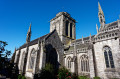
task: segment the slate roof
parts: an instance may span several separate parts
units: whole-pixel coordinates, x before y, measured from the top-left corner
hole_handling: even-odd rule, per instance
[[[87,48],[85,47],[90,48],[91,44],[89,43],[79,43],[79,44],[78,46],[77,42],[81,42],[82,41],[82,37],[81,39],[77,39],[76,42],[76,48],[78,49],[83,48]],[[65,51],[73,51],[74,50],[74,46],[73,45],[71,46],[70,47],[68,50]],[[83,37],[83,41],[89,40],[89,37],[85,37],[84,39]],[[92,34],[91,39],[93,39],[95,35],[93,35]],[[74,40],[73,44],[75,42]]]
[[[19,47],[17,50],[20,49],[25,48],[27,45],[30,46],[38,43],[38,39],[40,41],[44,39],[46,36],[47,38],[47,35],[51,34],[49,33],[45,35],[36,39],[29,42],[28,44],[26,43]]]
[[[46,39],[57,30],[53,30],[53,31],[43,36],[29,42],[28,44],[26,43],[19,47],[17,50],[20,49],[25,48],[27,45],[30,46],[38,43],[38,40],[41,41],[44,39]]]
[[[106,28],[118,25],[118,21],[115,21],[111,23],[105,25],[105,29]]]
[[[83,41],[88,40],[89,40],[89,37],[85,37],[84,39],[83,37]],[[82,41],[82,39],[82,38],[78,39],[77,38],[76,42]],[[92,34],[91,39],[93,39],[95,35],[93,35]]]

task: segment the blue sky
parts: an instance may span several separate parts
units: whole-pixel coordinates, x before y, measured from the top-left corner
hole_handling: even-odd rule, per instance
[[[69,13],[77,21],[76,26],[76,38],[78,39],[82,37],[86,37],[90,35],[90,33],[93,35],[97,34],[96,33],[96,22],[99,26],[98,13],[98,0],[0,0],[0,40],[5,41],[8,43],[8,46],[6,46],[6,49],[11,50],[13,54],[15,47],[17,47],[17,48],[26,42],[26,35],[31,21],[32,23],[32,28],[31,26],[32,32],[31,40],[33,40],[46,34],[50,32],[49,31],[50,26],[49,21],[53,18],[54,18],[57,13],[60,12],[64,11]],[[99,1],[101,5],[105,16],[106,22],[107,23],[109,23],[117,20],[118,18],[119,20],[120,10],[120,4],[119,6],[120,0],[99,0]]]

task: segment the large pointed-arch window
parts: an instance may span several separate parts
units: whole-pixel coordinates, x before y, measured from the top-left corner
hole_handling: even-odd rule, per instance
[[[35,49],[32,49],[30,56],[29,65],[29,69],[33,69],[34,67],[36,57],[36,53]]]
[[[24,64],[25,54],[25,50],[22,54],[21,65],[21,70],[23,70]]]
[[[106,66],[106,68],[115,68],[113,58],[111,48],[107,46],[106,46],[103,48],[105,60]]]
[[[67,60],[67,68],[70,69],[71,69],[71,57],[68,57]]]
[[[80,67],[81,71],[82,72],[89,72],[89,60],[87,55],[82,55],[80,59],[80,65],[81,69]]]

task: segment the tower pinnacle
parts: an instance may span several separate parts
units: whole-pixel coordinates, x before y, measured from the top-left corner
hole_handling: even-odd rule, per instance
[[[105,17],[102,9],[99,2],[98,3],[98,14],[100,25],[100,30],[102,30],[104,28],[105,24]]]
[[[99,9],[98,16],[100,14],[104,15],[104,14],[99,2],[98,3],[98,11]]]
[[[31,22],[27,33],[26,43],[30,42],[31,36]]]

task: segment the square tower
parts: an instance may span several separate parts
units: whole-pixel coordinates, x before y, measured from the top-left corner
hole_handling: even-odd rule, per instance
[[[74,19],[70,16],[71,15],[66,12],[58,12],[60,13],[56,14],[56,18],[55,16],[52,20],[51,18],[50,25],[50,32],[51,32],[55,29],[56,29],[59,36],[63,44],[66,45],[70,43],[70,41],[74,40],[75,38],[76,40],[76,33],[75,26],[76,28],[75,23],[76,23],[75,19]]]

